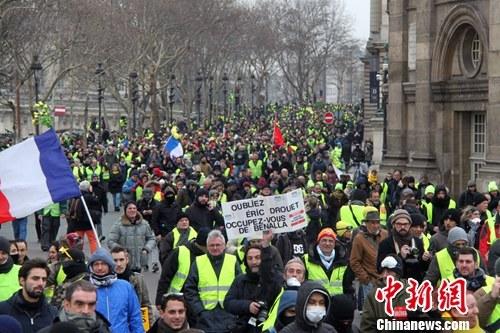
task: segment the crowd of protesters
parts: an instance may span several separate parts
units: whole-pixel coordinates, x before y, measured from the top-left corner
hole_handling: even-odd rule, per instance
[[[454,310],[440,311],[433,293],[431,311],[407,310],[398,312],[397,320],[467,322],[471,332],[496,331],[500,328],[500,260],[500,242],[499,191],[495,181],[490,182],[487,192],[479,192],[474,181],[470,181],[466,190],[454,201],[445,185],[432,183],[425,175],[418,180],[397,170],[381,176],[371,164],[373,145],[363,139],[362,115],[349,108],[344,109],[334,125],[323,125],[321,107],[282,106],[259,116],[233,118],[232,122],[217,121],[215,125],[197,129],[189,128],[183,121],[157,134],[147,130],[143,136],[128,138],[120,133],[106,133],[97,140],[89,142],[63,135],[61,140],[88,209],[88,215],[80,198],[51,205],[36,213],[37,236],[48,259],[28,259],[25,222],[16,221],[15,242],[0,237],[0,332],[159,332],[377,332],[377,319],[390,318],[374,294],[391,277],[407,286],[409,277],[419,282],[429,281],[436,289],[443,280],[466,279],[466,314]],[[227,241],[222,210],[223,202],[288,193],[296,188],[302,190],[307,214],[307,228],[287,233],[264,232],[263,238]],[[181,156],[171,156],[163,147],[169,135],[179,140],[185,153]],[[102,216],[110,211],[122,212],[108,234],[102,233]],[[275,145],[273,122],[277,117],[285,144]],[[404,306],[408,294],[405,288],[393,297],[394,308]],[[158,277],[157,286],[146,285],[142,273],[151,269]],[[89,242],[90,257],[83,251],[85,239]],[[60,230],[61,218],[67,220],[67,230]],[[150,298],[149,290],[156,291],[156,297]],[[361,163],[370,169],[360,170]]]

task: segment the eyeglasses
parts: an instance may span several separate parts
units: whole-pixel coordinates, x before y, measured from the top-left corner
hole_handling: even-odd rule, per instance
[[[410,223],[394,223],[395,226],[404,227],[409,227],[410,225]]]

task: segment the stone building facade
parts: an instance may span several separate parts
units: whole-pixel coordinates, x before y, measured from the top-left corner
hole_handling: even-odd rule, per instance
[[[485,191],[488,180],[500,181],[500,1],[492,0],[388,0],[387,11],[389,20],[388,45],[388,61],[386,149],[381,166],[382,171],[397,168],[417,176],[427,174],[434,183],[445,183],[455,195],[465,189],[468,179],[476,179],[480,190]]]

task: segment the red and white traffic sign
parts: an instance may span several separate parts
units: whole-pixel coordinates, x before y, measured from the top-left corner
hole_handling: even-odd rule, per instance
[[[54,115],[57,116],[64,116],[66,112],[66,107],[61,105],[57,106],[55,106],[54,109]]]
[[[326,112],[324,115],[324,123],[327,124],[332,124],[334,121],[334,114],[331,112]]]

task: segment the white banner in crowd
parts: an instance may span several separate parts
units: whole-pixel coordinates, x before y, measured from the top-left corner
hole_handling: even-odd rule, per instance
[[[297,189],[286,194],[255,198],[222,203],[222,209],[226,231],[229,239],[234,239],[252,236],[255,237],[262,237],[262,232],[266,230],[271,230],[275,233],[283,233],[297,230],[303,228],[307,225],[303,196],[301,190]]]

